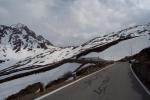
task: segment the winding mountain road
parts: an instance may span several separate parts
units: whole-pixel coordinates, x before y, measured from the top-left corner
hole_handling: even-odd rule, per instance
[[[84,78],[80,79],[75,82],[74,82],[69,85],[55,91],[42,96],[36,99],[37,100],[150,100],[150,97],[145,91],[135,78],[132,73],[130,69],[130,64],[125,62],[117,62],[117,63],[110,65],[107,67],[90,75],[89,75]]]

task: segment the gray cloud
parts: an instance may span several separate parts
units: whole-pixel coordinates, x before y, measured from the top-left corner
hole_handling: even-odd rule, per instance
[[[139,24],[144,24],[150,22],[150,1],[148,0],[0,0],[0,24],[4,24],[9,25],[18,23],[22,23],[27,25],[28,26],[37,33],[41,34],[52,42],[57,45],[78,45],[96,36],[102,35],[113,31],[119,30],[120,28],[124,28],[132,25]]]

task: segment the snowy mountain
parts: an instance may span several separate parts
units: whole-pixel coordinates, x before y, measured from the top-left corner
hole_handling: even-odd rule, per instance
[[[20,51],[22,49],[32,50],[34,48],[40,48],[47,49],[48,47],[48,45],[52,45],[49,41],[45,39],[40,35],[37,36],[35,33],[26,26],[22,24],[18,24],[16,25],[9,26],[1,25],[0,26],[0,42],[1,46],[8,46],[12,48],[12,50],[14,50],[16,52]]]
[[[25,58],[36,53],[36,52],[43,51],[47,49],[54,48],[52,45],[52,43],[47,40],[40,35],[37,35],[31,30],[26,26],[22,24],[18,24],[16,25],[8,26],[4,25],[0,25],[0,60],[1,66],[0,70],[2,67],[7,65],[6,63],[10,64],[8,65],[13,64],[10,62],[17,62],[17,61]]]
[[[41,36],[38,36],[26,26],[21,24],[17,24],[19,25],[11,26],[7,26],[1,25],[0,28],[0,81],[3,86],[6,83],[2,83],[8,80],[11,80],[15,78],[20,78],[15,80],[17,81],[21,81],[24,87],[30,84],[34,83],[34,81],[31,81],[31,78],[34,80],[35,77],[41,77],[40,81],[46,77],[47,77],[47,73],[49,73],[57,68],[60,72],[60,67],[62,68],[63,64],[69,63],[70,65],[69,59],[76,59],[84,57],[85,58],[94,57],[98,57],[109,60],[118,60],[125,57],[130,55],[132,51],[132,55],[137,53],[143,49],[150,46],[150,24],[143,25],[139,25],[127,28],[117,32],[113,32],[109,34],[99,37],[97,37],[79,46],[75,47],[74,46],[61,48],[53,46],[49,41],[45,39]],[[66,72],[71,69],[72,69],[72,71],[79,66],[76,66],[72,68],[74,69],[68,67],[63,71],[61,72]],[[28,83],[23,81],[24,77],[26,80],[30,80]],[[34,73],[40,73],[39,75],[35,75]],[[60,77],[62,73],[56,76]],[[129,44],[132,44],[132,50],[131,50],[131,45]],[[12,86],[10,81],[10,86]],[[12,82],[16,82],[13,80]],[[44,82],[44,80],[41,81]],[[25,77],[22,76],[27,76]]]
[[[33,57],[29,57],[24,60],[16,64],[21,64],[25,62],[30,60],[30,62],[25,65],[31,66],[29,65],[44,65],[52,63],[66,59],[73,57],[77,58],[81,56],[85,55],[92,52],[99,52],[103,51],[108,48],[122,41],[123,41],[134,38],[144,36],[149,36],[150,34],[150,24],[146,24],[148,25],[140,25],[132,27],[116,32],[111,33],[106,35],[102,37],[97,37],[77,47],[73,47],[61,48],[52,52],[49,51],[49,50],[44,53],[42,53]],[[49,59],[49,61],[48,62],[44,59]],[[37,61],[41,61],[42,62],[37,62]]]
[[[44,68],[50,67],[49,68],[49,69],[54,68],[49,66],[53,66],[53,65],[65,62],[65,60],[72,58],[78,58],[90,53],[95,52],[99,52],[103,51],[108,48],[122,41],[128,40],[134,38],[142,37],[144,36],[148,37],[150,34],[150,24],[145,24],[147,25],[139,25],[131,27],[128,28],[120,31],[111,33],[103,36],[101,37],[97,37],[77,47],[56,48],[52,47],[55,49],[49,49],[45,50],[41,53],[36,54],[31,56],[29,56],[24,59],[19,61],[13,65],[9,67],[9,65],[6,69],[6,67],[2,70],[0,71],[0,75],[5,75],[5,77],[1,78],[1,79],[13,76],[19,74],[29,72],[31,71],[33,73]],[[39,44],[39,42],[37,39],[32,37],[32,39],[30,40],[38,41],[37,43],[34,43],[36,48],[38,48]],[[43,45],[45,42],[45,46],[49,45],[51,44],[42,38],[43,40]],[[33,48],[32,46],[27,47],[24,45],[22,46],[28,48],[32,47]],[[20,32],[22,28],[22,27],[19,26]],[[23,31],[24,29],[25,25],[24,27],[23,25]],[[29,44],[31,44],[30,41]],[[33,33],[32,31],[31,33]],[[24,43],[26,43],[25,41]],[[9,44],[9,41],[8,42]]]

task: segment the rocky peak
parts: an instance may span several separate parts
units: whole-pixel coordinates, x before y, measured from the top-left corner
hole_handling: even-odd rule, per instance
[[[32,50],[33,48],[37,48],[46,49],[49,47],[47,46],[52,46],[52,44],[50,42],[40,35],[36,35],[36,33],[29,29],[26,25],[22,24],[19,23],[19,24],[8,26],[4,25],[0,25],[0,45],[6,47],[6,46],[13,47],[11,48],[17,52],[21,50],[22,49]]]

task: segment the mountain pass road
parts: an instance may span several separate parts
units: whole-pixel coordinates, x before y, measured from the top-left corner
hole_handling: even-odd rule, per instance
[[[73,83],[69,85],[55,91],[56,92],[46,94],[36,99],[37,100],[150,100],[150,97],[145,91],[139,83],[135,78],[132,73],[130,69],[130,64],[125,62],[117,62],[117,63],[110,65],[103,69],[94,73],[94,74],[89,75],[84,78],[80,79]]]

